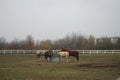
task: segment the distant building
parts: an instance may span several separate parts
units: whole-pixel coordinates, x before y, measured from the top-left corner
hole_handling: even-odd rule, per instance
[[[119,41],[118,40],[120,37],[112,37],[111,39],[111,43],[114,44],[115,44]]]
[[[105,43],[110,42],[111,44],[115,44],[119,41],[118,40],[120,37],[104,37],[100,38],[96,38],[95,41],[96,46],[98,44],[102,44],[100,43],[107,42]]]

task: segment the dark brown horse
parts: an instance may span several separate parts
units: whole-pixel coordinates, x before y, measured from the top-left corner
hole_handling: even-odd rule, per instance
[[[69,52],[69,56],[74,56],[78,62],[79,60],[79,52],[75,50],[70,50],[63,48],[62,47],[62,51],[66,51]]]
[[[45,56],[46,61],[51,61],[50,62],[52,61],[53,54],[52,50],[48,50],[50,51],[46,51],[44,54],[44,58]],[[48,59],[49,59],[50,60],[48,60]]]

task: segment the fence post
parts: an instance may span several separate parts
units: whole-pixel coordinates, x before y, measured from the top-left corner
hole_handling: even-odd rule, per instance
[[[97,53],[98,55],[98,51],[97,49]]]
[[[6,54],[5,51],[6,50],[3,50],[4,56]]]
[[[106,53],[106,50],[104,50],[104,53]]]
[[[114,52],[114,50],[112,50],[112,55]]]
[[[11,55],[12,54],[12,50],[10,50]]]
[[[25,50],[23,52],[25,55]]]
[[[84,55],[84,51],[83,49],[83,53]]]
[[[19,51],[17,49],[17,54],[19,54]]]
[[[90,56],[91,54],[91,50],[89,50]]]

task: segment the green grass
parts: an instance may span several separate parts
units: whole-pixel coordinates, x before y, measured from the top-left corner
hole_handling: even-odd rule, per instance
[[[73,57],[69,57],[71,58],[71,62],[70,63],[60,62],[46,62],[44,59],[44,57],[40,58],[38,63],[36,63],[36,61],[35,54],[12,54],[8,55],[0,55],[0,80],[116,80],[119,76],[120,78],[120,54],[90,54],[80,54],[80,61],[77,63],[75,62]]]

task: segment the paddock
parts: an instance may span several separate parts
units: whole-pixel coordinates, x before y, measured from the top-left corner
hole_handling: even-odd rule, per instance
[[[103,53],[99,54],[93,53],[95,54],[80,54],[80,61],[77,63],[74,62],[74,58],[72,57],[71,56],[71,60],[69,63],[61,62],[62,63],[56,62],[46,62],[44,59],[44,57],[41,57],[38,64],[36,64],[35,59],[35,54],[14,54],[0,55],[0,80],[57,80],[55,79],[60,80],[117,80],[120,76],[120,55],[119,53],[113,54],[105,54]]]

